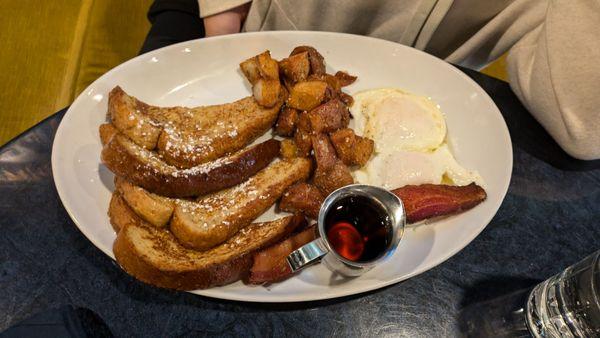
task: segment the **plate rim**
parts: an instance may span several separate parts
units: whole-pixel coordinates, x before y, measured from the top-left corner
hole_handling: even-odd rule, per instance
[[[361,286],[360,290],[348,289],[341,289],[334,296],[326,293],[313,295],[309,298],[304,295],[295,295],[277,296],[277,300],[271,296],[259,295],[248,294],[244,295],[233,294],[214,288],[185,291],[193,294],[218,299],[247,302],[278,303],[289,303],[319,301],[327,299],[334,299],[366,293],[398,283],[430,270],[445,262],[469,245],[488,225],[501,207],[508,191],[512,177],[514,157],[511,137],[505,120],[500,110],[493,100],[479,84],[454,65],[421,50],[392,41],[374,37],[345,33],[318,31],[262,31],[260,32],[249,32],[189,40],[163,47],[137,56],[120,64],[103,74],[84,89],[69,106],[60,123],[54,136],[51,153],[51,167],[54,184],[62,204],[67,213],[79,230],[94,246],[116,262],[114,254],[110,248],[104,249],[102,244],[81,223],[71,205],[65,202],[67,194],[60,177],[57,181],[58,146],[65,132],[64,120],[76,112],[73,109],[90,89],[102,81],[105,77],[109,76],[132,63],[138,62],[143,58],[148,58],[166,51],[180,48],[188,44],[200,44],[215,40],[232,40],[257,35],[302,35],[306,34],[328,36],[335,36],[347,38],[374,40],[399,48],[406,49],[443,65],[480,91],[484,100],[493,107],[500,118],[503,128],[503,132],[510,156],[508,178],[502,188],[500,202],[495,212],[484,221],[485,225],[476,232],[472,232],[466,241],[439,258],[433,263],[422,266],[408,274],[385,281],[380,281],[367,286]],[[259,286],[246,286],[250,287],[261,287]]]

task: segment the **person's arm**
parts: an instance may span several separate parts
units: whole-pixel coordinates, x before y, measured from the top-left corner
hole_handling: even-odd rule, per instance
[[[459,25],[465,16],[473,16],[477,13],[468,12],[464,7],[480,0],[454,1],[455,5],[463,4],[447,14],[454,20],[438,28],[436,46],[443,41],[452,41],[445,32],[455,30],[471,36],[445,59],[450,62],[473,68],[477,68],[494,60],[505,52],[510,51],[507,60],[510,85],[521,101],[536,119],[568,154],[576,158],[585,160],[600,159],[600,93],[600,24],[600,2],[584,0],[561,1],[549,0],[515,0],[498,13],[474,34],[461,30]]]
[[[201,38],[205,36],[204,28],[199,12],[197,0],[155,0],[151,6],[148,13],[148,18],[152,25],[143,45],[139,54],[141,54],[179,42]]]
[[[510,84],[516,94],[528,109],[570,156],[585,160],[600,159],[600,2],[583,0],[574,1],[549,1],[546,16],[541,25],[530,32],[511,49],[507,60]]]
[[[249,9],[251,0],[199,0],[200,15],[203,19],[207,37],[221,35],[236,33],[240,33],[244,21]]]

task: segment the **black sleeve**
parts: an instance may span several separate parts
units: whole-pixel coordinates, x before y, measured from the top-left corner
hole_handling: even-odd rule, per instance
[[[151,6],[148,13],[148,18],[152,25],[139,54],[180,42],[201,38],[205,36],[205,32],[202,19],[200,17],[197,0],[155,0]]]

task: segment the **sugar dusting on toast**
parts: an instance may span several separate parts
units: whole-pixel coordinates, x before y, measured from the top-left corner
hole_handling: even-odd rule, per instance
[[[163,173],[176,178],[181,177],[187,178],[191,175],[205,174],[210,172],[215,169],[231,163],[234,161],[234,157],[243,152],[243,150],[229,157],[224,157],[186,169],[180,169],[174,166],[168,164],[163,161],[160,155],[154,152],[135,145],[133,142],[126,142],[127,149],[136,157],[141,159],[144,164],[140,165],[140,169],[149,169],[141,171],[141,172],[146,175]]]
[[[188,168],[199,164],[208,162],[241,149],[268,130],[276,120],[279,111],[278,107],[266,108],[258,105],[251,96],[229,103],[191,108],[178,106],[174,107],[157,107],[149,105],[128,94],[119,87],[115,87],[109,95],[109,112],[117,128],[123,132],[136,143],[150,150],[154,150],[161,154],[164,161],[179,168]]]
[[[193,216],[199,216],[206,217],[210,215],[218,214],[224,216],[235,212],[235,208],[231,208],[236,204],[239,204],[241,201],[266,200],[272,197],[272,194],[264,187],[268,187],[267,181],[276,175],[281,175],[280,171],[287,170],[297,170],[301,164],[288,165],[288,162],[280,161],[276,161],[266,168],[264,173],[260,173],[252,177],[246,181],[231,188],[199,198],[194,202],[186,201],[179,204],[183,212],[188,213]],[[230,222],[224,221],[225,226]],[[209,226],[204,222],[204,226]],[[269,175],[265,175],[268,171]]]

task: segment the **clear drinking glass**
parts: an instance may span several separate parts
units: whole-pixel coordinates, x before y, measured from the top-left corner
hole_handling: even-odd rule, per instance
[[[562,272],[537,285],[530,294],[526,305],[527,324],[531,334],[535,337],[600,337],[600,250],[569,267]]]
[[[459,322],[462,335],[469,337],[563,337],[600,337],[600,251],[598,251],[569,267],[562,272],[537,285],[532,289],[521,290],[492,300],[467,306],[461,312]]]

